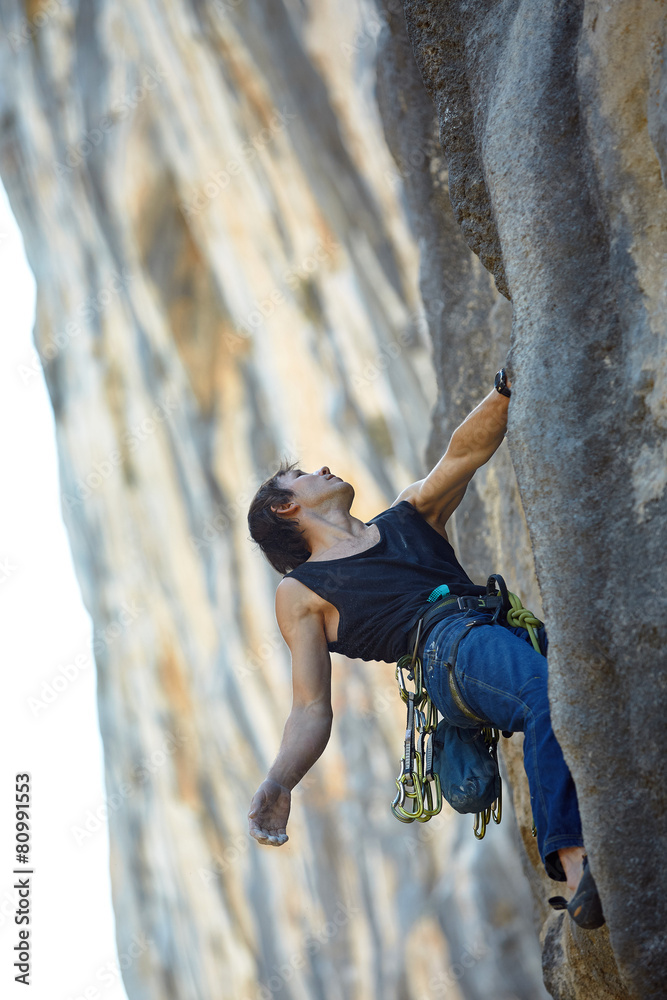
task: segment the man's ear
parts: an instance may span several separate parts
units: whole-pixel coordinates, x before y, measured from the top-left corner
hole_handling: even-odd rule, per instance
[[[290,502],[283,503],[276,506],[272,505],[271,510],[281,516],[288,517],[292,517],[298,512],[300,505],[293,501],[288,501]]]

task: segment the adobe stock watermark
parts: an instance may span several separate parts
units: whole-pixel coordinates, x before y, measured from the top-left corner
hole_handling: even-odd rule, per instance
[[[219,879],[245,857],[255,842],[249,833],[237,835],[230,839],[222,851],[211,856],[206,867],[199,867],[197,873],[202,882],[206,885]],[[291,791],[292,802],[309,789],[316,783],[317,778],[311,774],[306,774]],[[233,752],[224,758],[232,763],[242,764],[244,760],[243,754]]]
[[[399,697],[397,690],[388,691],[390,690],[381,689],[372,691],[371,703],[369,707],[362,710],[360,714],[361,719],[365,722],[369,722],[376,720],[388,710],[395,709],[398,703]]]
[[[245,651],[242,661],[233,661],[231,668],[237,679],[241,680],[246,679],[271,661],[278,652],[286,649],[281,635],[275,634],[264,639],[257,648],[256,652]]]
[[[100,146],[118,122],[123,120],[153,91],[157,89],[167,77],[167,73],[157,66],[144,71],[140,84],[136,86],[126,95],[112,104],[108,114],[101,117],[96,126],[83,132],[76,142],[68,145],[62,162],[56,160],[53,165],[57,177],[67,176],[77,169],[96,147]]]
[[[237,864],[248,852],[253,845],[257,846],[250,832],[233,836],[226,844],[221,853],[212,854],[207,862],[207,866],[198,868],[197,872],[200,878],[205,885],[217,880]],[[302,795],[314,787],[320,781],[318,774],[311,770],[301,777],[291,790],[291,798],[293,803]],[[226,765],[243,765],[247,756],[241,748],[235,746],[222,756],[221,760]]]
[[[142,758],[132,771],[132,782],[122,782],[119,786],[118,791],[105,798],[95,810],[88,810],[80,823],[70,826],[70,832],[76,844],[80,846],[105,827],[110,815],[118,811],[130,799],[136,794],[137,787],[144,784],[162,768],[167,761],[190,738],[180,734],[168,732],[161,745],[148,756]]]
[[[430,161],[430,157],[422,147],[416,147],[411,150],[404,159],[401,165],[395,164],[391,170],[384,170],[384,177],[392,189],[398,187],[401,182],[405,182],[410,176],[417,171],[422,171]]]
[[[407,853],[413,856],[422,851],[423,847],[444,834],[450,822],[452,813],[444,811],[435,816],[427,823],[420,823],[416,830],[413,824],[409,831],[410,835],[404,839],[403,846]],[[443,808],[447,807],[447,803],[443,799]]]
[[[382,11],[373,11],[369,16],[365,17],[360,29],[352,42],[341,42],[340,47],[341,51],[350,61],[353,56],[370,46],[375,46],[381,33],[387,26],[388,22]]]
[[[224,190],[228,187],[234,177],[241,173],[245,164],[249,163],[258,155],[258,151],[269,144],[275,137],[286,129],[298,116],[284,109],[274,112],[266,126],[253,135],[241,146],[238,156],[227,161],[219,170],[211,172],[202,185],[193,192],[188,199],[180,204],[180,209],[187,218],[197,215]]]
[[[36,351],[32,351],[32,358],[29,364],[19,364],[17,370],[23,384],[27,385],[37,375],[41,375],[43,363],[51,361],[85,330],[85,324],[91,322],[105,310],[133,279],[133,274],[124,266],[120,271],[114,271],[104,285],[81,302],[75,309],[73,314],[74,318],[66,324],[64,328],[55,333]]]
[[[12,557],[7,556],[0,558],[0,586],[7,582],[14,574],[17,571],[18,567],[12,563],[11,558]]]
[[[273,1000],[294,977],[298,971],[307,965],[308,957],[314,956],[334,938],[360,911],[359,907],[338,900],[336,909],[331,918],[305,937],[303,947],[294,953],[286,962],[274,965],[266,982],[259,985],[252,997],[246,997],[242,1000]]]
[[[235,10],[243,4],[246,0],[215,0],[212,6],[217,13],[223,17],[227,15],[231,11]]]
[[[226,530],[232,525],[240,513],[245,511],[253,496],[260,484],[259,479],[254,486],[240,492],[235,500],[227,504],[218,506],[213,514],[201,524],[198,535],[190,535],[189,540],[191,545],[196,552],[208,547]]]
[[[468,971],[472,968],[489,953],[489,946],[481,939],[464,948],[457,961],[450,964],[448,969],[430,978],[428,984],[429,993],[421,996],[418,1000],[432,1000],[440,996],[449,996],[451,988],[457,986]]]
[[[69,0],[46,0],[30,18],[23,18],[18,31],[8,32],[7,41],[15,54],[35,37],[36,33],[48,23],[54,15],[58,13],[61,9],[69,7]]]
[[[235,523],[239,516],[246,517],[248,506],[260,485],[275,473],[280,462],[269,465],[247,477],[244,484],[234,500],[216,507],[213,514],[200,524],[197,534],[190,534],[189,539],[192,548],[197,552],[210,546],[221,534]],[[294,442],[287,442],[284,449],[284,454],[298,454],[299,449]]]
[[[394,13],[403,19],[404,15],[403,6],[401,0],[385,0],[383,10],[373,10],[365,16],[353,42],[343,42],[340,46],[341,50],[349,60],[357,53],[368,47],[377,45],[378,39],[383,30],[389,26],[388,13]]]
[[[11,889],[7,889],[0,900],[0,928],[3,927],[7,920],[13,923],[16,912],[16,906],[17,902],[15,889],[13,886]]]
[[[122,972],[126,970],[154,944],[153,940],[147,937],[142,932],[133,936],[128,946],[114,959],[101,965],[95,973],[95,982],[100,982],[100,986],[91,984],[82,991],[75,994],[70,994],[67,1000],[99,1000],[105,990],[120,983]]]
[[[379,378],[390,366],[392,362],[400,358],[406,348],[413,343],[413,334],[409,329],[405,329],[397,335],[396,339],[383,347],[370,359],[363,366],[361,374],[357,373],[352,375],[352,383],[355,388],[366,388]]]
[[[94,666],[93,654],[98,654],[108,647],[128,628],[139,618],[145,609],[139,606],[133,601],[123,601],[118,616],[103,629],[95,630],[92,643],[92,655],[90,650],[76,654],[70,661],[60,666],[48,680],[42,681],[39,690],[28,697],[27,704],[33,716],[37,717],[65,694],[88,669]]]
[[[256,301],[247,316],[238,324],[234,333],[226,334],[225,339],[229,347],[233,346],[240,339],[245,340],[287,301],[287,296],[281,287],[275,287],[269,294]],[[282,276],[283,284],[295,291],[302,282],[313,274],[340,249],[340,244],[330,235],[325,238],[321,238],[311,252],[302,259],[299,264],[285,271]]]
[[[209,867],[198,867],[198,874],[205,886],[217,880],[231,868],[235,866],[241,858],[247,854],[250,847],[250,838],[248,834],[239,834],[231,839],[224,849],[221,854],[214,854],[209,861]]]
[[[374,382],[398,359],[402,356],[405,350],[415,346],[415,330],[426,332],[426,317],[421,309],[417,309],[410,314],[402,329],[393,340],[378,350],[374,356],[365,362],[361,371],[352,374],[352,385],[356,388],[367,388]],[[444,303],[440,300],[434,300],[431,304],[431,308],[440,309],[444,307]]]
[[[73,493],[61,493],[62,505],[69,511],[81,505],[93,495],[123,464],[123,453],[118,449],[114,449],[103,459],[95,464],[90,472],[76,482]],[[156,404],[147,416],[123,434],[123,442],[129,454],[133,453],[148,439],[155,433],[159,426],[169,419],[175,410],[181,406],[177,397],[166,397],[160,404]]]

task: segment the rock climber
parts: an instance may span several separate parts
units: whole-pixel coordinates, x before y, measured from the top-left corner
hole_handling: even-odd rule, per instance
[[[408,639],[433,594],[450,594],[421,637],[425,688],[441,714],[451,725],[471,728],[471,715],[500,730],[524,733],[524,759],[540,856],[550,879],[566,882],[573,895],[569,903],[560,896],[551,901],[555,908],[567,908],[574,921],[591,930],[604,924],[600,900],[585,853],[575,787],[551,726],[547,689],[547,661],[525,640],[525,630],[492,623],[465,630],[468,611],[459,608],[454,597],[482,597],[487,589],[473,583],[458,562],[445,527],[462,500],[475,471],[490,460],[506,434],[511,387],[504,370],[499,371],[492,390],[454,432],[443,457],[425,478],[405,488],[390,507],[366,523],[350,514],[355,489],[324,466],[311,473],[286,464],[257,491],[248,513],[250,533],[274,568],[283,575],[276,592],[276,619],[291,653],[293,701],[277,757],[251,801],[249,832],[262,845],[284,845],[292,790],[321,755],[330,737],[332,722],[330,652],[393,663],[408,651]],[[459,643],[454,669],[458,698],[454,702],[446,665],[454,642],[463,629],[466,637]]]

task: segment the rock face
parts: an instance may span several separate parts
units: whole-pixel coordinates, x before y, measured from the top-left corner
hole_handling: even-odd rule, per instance
[[[0,66],[0,167],[38,284],[36,340],[56,415],[65,517],[84,598],[95,624],[100,720],[105,749],[119,951],[126,951],[138,928],[152,944],[124,974],[130,1000],[216,1000],[458,997],[539,1000],[543,993],[529,897],[517,874],[520,855],[533,888],[549,989],[556,997],[656,996],[664,956],[647,914],[656,913],[663,789],[657,734],[662,599],[657,589],[663,492],[664,363],[660,357],[664,127],[659,4],[607,11],[591,6],[406,4],[409,41],[401,7],[242,0],[169,4],[0,0],[6,47]],[[259,848],[246,836],[246,806],[277,748],[289,704],[289,662],[272,613],[276,577],[246,539],[245,508],[255,488],[285,454],[315,468],[325,462],[358,487],[357,516],[370,518],[439,456],[454,426],[482,396],[510,346],[515,383],[510,437],[552,637],[557,725],[580,790],[587,839],[624,983],[616,975],[607,935],[577,935],[543,904],[552,889],[537,866],[517,736],[504,748],[516,813],[479,845],[449,811],[420,829],[398,825],[388,812],[404,723],[389,666],[336,661],[333,743],[295,796],[289,844],[277,852]],[[507,447],[475,479],[455,520],[454,542],[474,579],[500,570],[529,606],[540,609],[530,543]],[[28,381],[40,361],[28,359],[20,376]]]
[[[664,713],[666,600],[660,578],[665,547],[667,390],[664,335],[667,304],[665,293],[666,230],[664,77],[665,15],[663,4],[525,3],[476,4],[406,0],[406,16],[416,58],[439,115],[441,138],[450,162],[450,194],[467,239],[513,302],[511,362],[516,390],[511,409],[509,442],[528,522],[550,635],[554,725],[577,783],[587,847],[604,902],[612,948],[629,995],[664,997],[667,972],[665,941],[665,758],[659,745]],[[582,946],[580,963],[606,959]],[[569,992],[563,984],[562,995],[618,995],[607,985],[608,992]],[[550,947],[549,964],[560,961]]]
[[[480,344],[498,296],[475,257],[427,260],[437,241],[460,240],[444,195],[442,157],[434,141],[434,117],[411,60],[384,87],[413,88],[429,149],[418,171],[437,216],[423,215],[385,140],[374,93],[377,34],[389,45],[388,14],[318,3],[309,8],[272,2],[27,4],[3,0],[0,7],[6,45],[0,65],[0,167],[38,283],[36,342],[56,414],[63,506],[84,599],[94,621],[100,719],[104,743],[119,951],[126,954],[138,929],[151,944],[123,974],[130,1000],[381,997],[414,1000],[429,995],[475,997],[492,981],[498,997],[540,998],[539,953],[524,900],[497,866],[502,847],[505,870],[517,858],[510,823],[479,847],[448,812],[418,830],[398,824],[390,814],[404,721],[390,667],[340,661],[335,664],[335,732],[327,753],[295,795],[289,845],[277,852],[260,848],[247,836],[247,804],[276,751],[289,705],[289,662],[272,612],[276,576],[248,542],[245,512],[254,489],[285,453],[315,468],[325,461],[358,486],[357,516],[368,518],[390,503],[405,484],[424,474],[423,453],[431,432],[434,449],[486,385],[504,351],[457,375],[454,402],[439,402],[433,431],[430,418],[437,391],[418,280],[419,258],[428,322],[445,331],[460,318]],[[481,498],[471,491],[471,504],[498,504],[490,471]],[[446,287],[438,292],[440,266],[460,268]],[[470,295],[479,299],[480,330],[467,314]],[[40,360],[28,359],[17,377],[33,378]],[[497,325],[509,330],[506,304]]]

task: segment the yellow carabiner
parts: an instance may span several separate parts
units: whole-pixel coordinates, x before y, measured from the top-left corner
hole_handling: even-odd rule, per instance
[[[439,774],[434,774],[431,779],[425,779],[423,783],[423,795],[424,807],[423,814],[419,819],[420,822],[426,822],[435,815],[439,814],[442,808],[442,793]],[[433,802],[433,786],[435,789],[435,805]]]
[[[479,841],[484,838],[487,828],[491,818],[491,809],[490,807],[477,814],[475,816],[473,831],[475,836]]]
[[[496,824],[500,824],[502,817],[502,783],[501,786],[498,798],[495,802],[492,807],[492,818]]]
[[[407,703],[409,694],[403,674],[403,670],[410,664],[410,657],[406,656],[402,656],[398,661],[396,665],[396,677],[399,687],[399,692],[401,699]]]
[[[413,696],[415,707],[421,707],[424,702],[428,699],[428,695],[422,683],[422,669],[421,660],[414,655],[410,656],[406,654],[397,661],[396,668],[396,677],[399,687],[399,692],[400,696],[404,702],[408,701],[410,694],[414,695]],[[414,684],[414,691],[409,691],[403,671],[407,671],[408,678],[411,673]]]
[[[420,817],[423,813],[424,804],[420,782],[414,780],[413,774],[402,774],[396,781],[398,792],[391,806],[392,811],[397,818],[404,822],[412,822]],[[415,808],[410,811],[406,810],[403,805],[406,798],[415,802]]]

